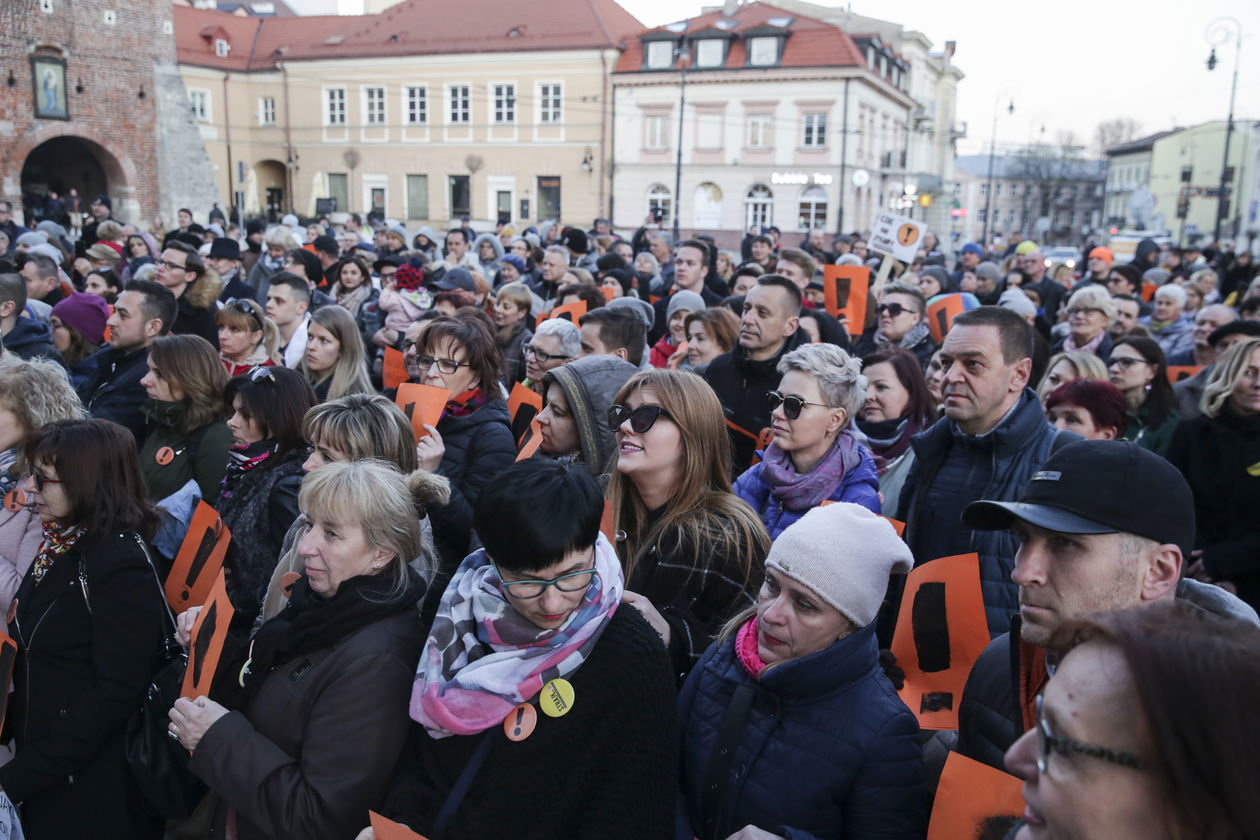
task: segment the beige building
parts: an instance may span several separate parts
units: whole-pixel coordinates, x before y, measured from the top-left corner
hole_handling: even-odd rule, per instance
[[[1222,209],[1221,238],[1254,240],[1258,233],[1257,202],[1260,195],[1260,121],[1237,120],[1234,126],[1226,172],[1227,194],[1223,208],[1219,200],[1225,140],[1225,121],[1215,121],[1174,132],[1156,140],[1153,145],[1149,178],[1149,189],[1163,225],[1180,244],[1211,242],[1214,233],[1218,211]]]
[[[494,0],[470,0],[459,4],[459,16],[436,13],[431,0],[407,0],[379,14],[260,19],[177,5],[173,11],[179,62],[189,100],[223,193],[251,213],[314,215],[323,199],[334,199],[337,212],[370,212],[404,221],[410,227],[426,224],[443,227],[465,214],[484,227],[500,220],[529,223],[558,218],[584,226],[608,212],[610,175],[607,153],[612,130],[611,74],[620,54],[621,38],[643,27],[612,0],[594,0],[566,8],[563,26],[556,23],[554,2],[527,0],[505,7]]]

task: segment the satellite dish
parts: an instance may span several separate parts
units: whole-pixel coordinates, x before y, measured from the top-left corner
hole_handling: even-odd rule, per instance
[[[1128,206],[1130,220],[1133,226],[1139,229],[1146,229],[1157,201],[1154,196],[1145,186],[1138,186],[1131,193]]]
[[[870,180],[870,175],[868,171],[864,169],[857,169],[852,174],[851,179],[854,186],[860,188],[866,186]]]

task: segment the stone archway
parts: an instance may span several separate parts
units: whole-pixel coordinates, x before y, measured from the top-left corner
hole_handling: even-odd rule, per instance
[[[285,212],[290,203],[290,197],[286,195],[286,168],[283,162],[272,159],[265,159],[255,163],[254,170],[257,174],[257,186],[261,208],[271,222],[277,222]]]
[[[113,201],[115,217],[124,220],[132,218],[139,210],[135,197],[135,171],[128,158],[120,159],[97,141],[75,135],[59,135],[42,140],[22,157],[20,188],[28,226],[32,226],[41,219],[44,200],[51,189],[64,197],[72,187],[78,192],[85,213],[93,196],[102,193],[110,195]]]

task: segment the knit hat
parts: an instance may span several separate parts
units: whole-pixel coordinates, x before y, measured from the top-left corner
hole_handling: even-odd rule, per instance
[[[1089,253],[1087,258],[1092,259],[1098,258],[1104,260],[1110,267],[1114,261],[1114,256],[1111,250],[1102,246],[1094,247]]]
[[[1009,309],[1022,316],[1036,315],[1036,306],[1020,288],[1012,288],[1003,292],[998,302],[998,306]]]
[[[50,239],[53,238],[64,239],[67,233],[64,227],[57,223],[46,218],[37,224],[36,230],[46,233]]]
[[[394,280],[398,289],[408,291],[413,291],[422,287],[424,283],[424,276],[420,267],[409,264],[405,264],[400,266],[394,276]]]
[[[518,272],[523,274],[527,270],[525,261],[517,254],[513,253],[509,253],[502,256],[501,263],[511,264],[516,268]]]
[[[387,234],[397,237],[404,248],[408,241],[407,233],[404,227],[400,225],[396,225],[387,229]]]
[[[217,237],[225,237],[225,232],[222,226],[216,223],[209,224],[203,232],[213,233]]]
[[[282,216],[280,223],[282,226],[293,228],[298,227],[299,223],[299,219],[295,214],[289,213]]]
[[[975,267],[974,272],[977,278],[990,280],[996,282],[1001,279],[1001,270],[999,266],[992,262],[985,261],[980,263]]]
[[[667,306],[667,321],[672,319],[674,315],[679,311],[696,312],[704,309],[706,305],[702,297],[697,293],[686,290],[679,290],[670,296]]]
[[[808,588],[858,626],[865,627],[873,621],[885,597],[891,572],[908,572],[913,566],[913,555],[888,520],[856,504],[836,502],[812,509],[782,532],[772,545],[765,562],[766,566]]]
[[[241,254],[239,243],[234,239],[223,237],[218,237],[212,241],[209,247],[208,257],[213,258],[236,260],[240,260]]]
[[[527,231],[521,237],[531,244],[534,248],[541,247],[541,239],[538,233],[534,231]]]
[[[97,295],[83,292],[76,292],[57,303],[52,309],[52,315],[81,334],[94,345],[100,345],[103,341],[105,326],[110,314],[106,301]]]
[[[265,232],[266,226],[265,222],[261,219],[254,218],[247,221],[245,225],[246,235],[249,236]]]
[[[577,228],[565,228],[562,232],[559,243],[572,251],[579,254],[584,254],[588,252],[588,244],[586,234],[581,230]]]
[[[1142,280],[1156,285],[1162,285],[1170,278],[1170,273],[1167,269],[1157,266],[1146,270],[1142,275]]]
[[[47,243],[43,243],[28,248],[27,253],[30,255],[42,255],[52,259],[59,267],[65,259],[65,255],[53,245]],[[110,259],[108,255],[103,259]],[[90,256],[91,251],[87,252]]]
[[[651,303],[634,296],[622,296],[607,302],[606,307],[610,309],[625,309],[634,313],[643,321],[649,330],[653,327],[655,320],[655,311]]]
[[[983,252],[980,246],[973,242],[971,242],[964,245],[961,249],[961,254],[973,254],[977,256],[983,256]]]
[[[1035,251],[1038,250],[1039,245],[1031,240],[1024,240],[1017,245],[1015,249],[1015,254],[1022,256]]]
[[[48,235],[42,231],[28,231],[18,236],[14,246],[23,246],[28,248],[44,244],[48,242]]]

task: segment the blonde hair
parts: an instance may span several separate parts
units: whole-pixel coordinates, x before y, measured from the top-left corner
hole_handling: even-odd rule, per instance
[[[279,342],[279,332],[276,324],[267,317],[263,308],[258,302],[248,298],[238,298],[221,307],[215,314],[216,325],[243,329],[250,333],[257,331],[262,333],[262,344],[267,357],[274,362],[280,361],[275,352]],[[237,307],[247,307],[253,315],[253,319]],[[261,329],[253,329],[257,324]]]
[[[734,556],[726,555],[724,559],[742,570],[745,584],[761,573],[761,563],[771,543],[763,525],[751,507],[732,493],[730,447],[722,407],[711,387],[696,374],[682,370],[652,369],[635,374],[619,391],[613,402],[623,405],[636,392],[649,390],[680,431],[679,473],[666,510],[654,526],[645,530],[649,513],[632,481],[616,468],[619,455],[615,453],[612,461],[608,495],[613,514],[613,529],[626,534],[619,542],[619,551],[627,579],[650,549],[669,539],[668,554],[680,549],[691,555],[692,566],[699,566],[700,556],[715,544],[728,545]]]
[[[836,345],[826,343],[804,344],[782,357],[777,367],[778,373],[785,374],[792,370],[813,376],[829,405],[843,409],[846,414],[845,428],[850,424],[865,401],[869,381],[861,372],[861,362]]]
[[[411,473],[418,468],[415,440],[411,422],[397,405],[380,394],[353,394],[311,407],[303,421],[303,436],[313,444],[317,439],[322,445],[342,451],[351,461],[377,457],[391,463],[406,473]]]
[[[1207,417],[1217,418],[1223,412],[1238,382],[1246,371],[1252,352],[1260,347],[1260,337],[1252,337],[1235,345],[1214,363],[1200,401],[1200,408]]]
[[[266,230],[264,237],[264,248],[282,248],[286,251],[301,248],[301,243],[289,228],[277,225]]]
[[[330,372],[314,373],[307,368],[305,355],[297,367],[313,386],[331,378],[327,399],[331,400],[358,393],[374,393],[366,363],[363,340],[353,316],[345,309],[337,305],[327,305],[315,311],[311,316],[311,322],[325,328],[339,344],[338,357]]]
[[[1052,389],[1048,379],[1049,374],[1060,361],[1067,361],[1073,368],[1077,378],[1091,379],[1105,381],[1110,381],[1106,366],[1098,356],[1092,353],[1084,351],[1065,351],[1056,354],[1051,357],[1046,365],[1042,379],[1037,388],[1038,397],[1043,400]]]
[[[515,281],[502,286],[497,293],[497,299],[507,301],[515,305],[517,309],[528,314],[532,308],[533,299],[529,288],[524,282]]]
[[[10,411],[18,421],[25,436],[54,421],[89,417],[71,384],[66,370],[59,364],[42,358],[29,361],[7,354],[0,358],[0,406]]]
[[[1117,312],[1114,302],[1106,288],[1096,284],[1092,284],[1083,287],[1071,294],[1068,300],[1068,308],[1078,304],[1089,308],[1101,310],[1107,316],[1109,323],[1115,320]]]

